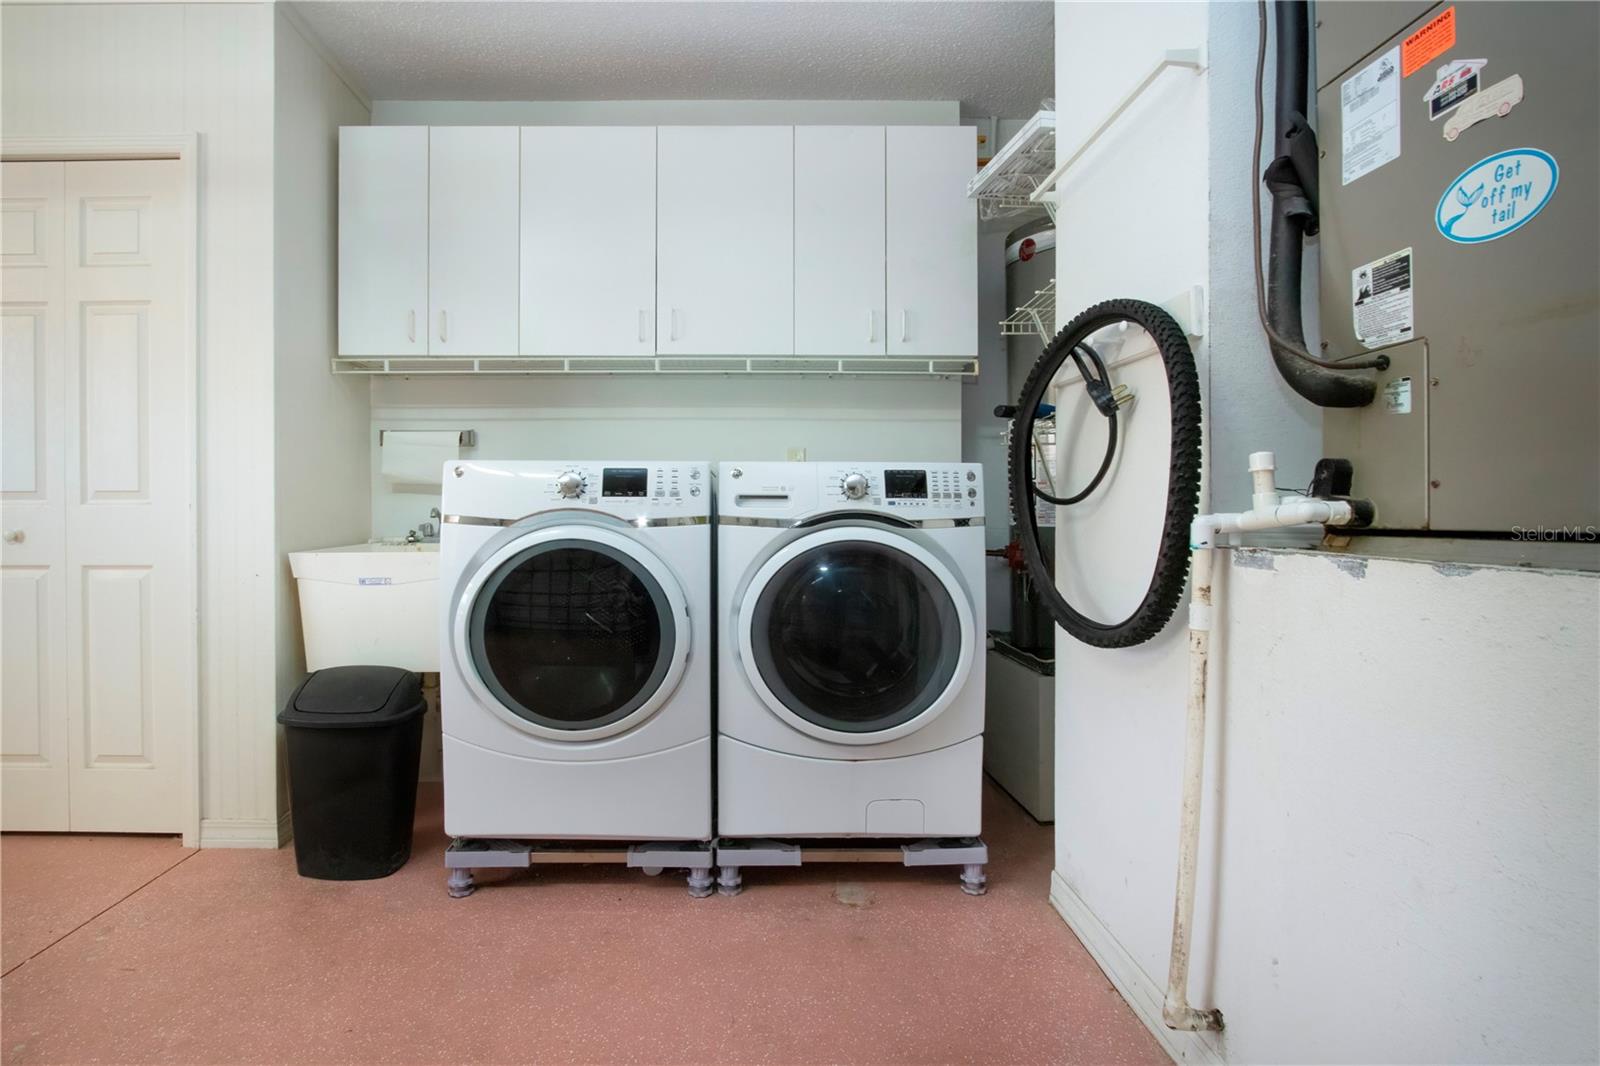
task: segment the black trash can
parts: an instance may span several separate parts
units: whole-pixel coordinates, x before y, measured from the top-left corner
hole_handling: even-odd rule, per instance
[[[399,668],[379,666],[343,666],[314,672],[299,685],[278,717],[286,731],[291,810],[297,866],[301,876],[331,880],[355,880],[387,877],[405,864],[410,854],[425,704],[419,675]]]

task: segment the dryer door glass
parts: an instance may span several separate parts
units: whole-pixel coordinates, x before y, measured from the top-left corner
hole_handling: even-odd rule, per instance
[[[676,636],[671,610],[658,582],[638,561],[607,546],[578,540],[560,540],[537,545],[506,560],[483,585],[473,605],[468,632],[470,652],[478,675],[507,709],[532,723],[557,729],[589,730],[616,722],[636,710],[656,692],[669,668]]]
[[[891,728],[917,717],[942,695],[957,672],[962,647],[959,615],[951,592],[924,564],[891,546],[867,541],[834,541],[794,556],[759,591],[751,614],[751,645],[760,675],[779,700],[795,714],[825,728],[844,732],[865,733]]]

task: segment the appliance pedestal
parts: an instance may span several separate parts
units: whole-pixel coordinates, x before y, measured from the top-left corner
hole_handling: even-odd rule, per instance
[[[718,892],[727,896],[737,895],[742,889],[742,866],[793,867],[809,862],[853,863],[858,862],[893,862],[909,867],[945,865],[962,866],[960,881],[962,891],[970,895],[983,895],[986,891],[987,846],[980,838],[930,839],[899,843],[850,839],[823,839],[798,842],[763,839],[737,839],[719,838],[715,843],[715,855],[718,871],[716,883]]]
[[[447,891],[452,898],[463,898],[475,892],[473,870],[478,869],[519,869],[541,864],[564,863],[615,863],[642,870],[646,875],[655,876],[670,868],[687,870],[688,891],[692,898],[708,898],[713,892],[713,850],[710,842],[654,842],[631,844],[455,838],[446,851]]]

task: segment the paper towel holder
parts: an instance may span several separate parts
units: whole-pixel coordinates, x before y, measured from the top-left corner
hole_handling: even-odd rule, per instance
[[[459,430],[458,446],[462,448],[476,448],[476,431],[471,429]],[[413,430],[379,430],[379,446],[383,446],[385,434],[389,432],[417,432]]]

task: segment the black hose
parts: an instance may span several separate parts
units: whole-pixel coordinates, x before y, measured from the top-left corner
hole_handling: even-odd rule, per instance
[[[1273,198],[1264,296],[1260,258],[1259,186],[1254,186],[1253,236],[1256,260],[1258,309],[1277,371],[1296,393],[1321,407],[1367,407],[1376,398],[1376,379],[1351,371],[1388,366],[1387,356],[1339,364],[1313,357],[1305,348],[1301,299],[1303,244],[1308,225],[1315,225],[1315,176],[1298,173],[1294,161],[1297,155],[1303,160],[1310,131],[1307,119],[1309,51],[1308,8],[1304,0],[1276,0],[1276,71],[1274,109],[1274,145],[1277,157],[1264,176]],[[1265,0],[1257,0],[1260,23],[1257,60],[1256,120],[1253,171],[1260,174],[1260,146],[1264,122],[1262,98],[1266,41]]]

